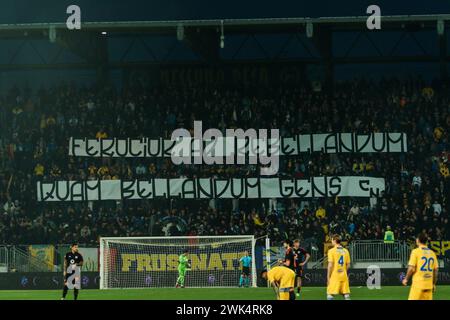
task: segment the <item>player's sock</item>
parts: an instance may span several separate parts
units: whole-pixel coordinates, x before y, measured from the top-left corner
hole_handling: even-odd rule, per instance
[[[74,289],[74,300],[77,300],[78,298],[79,290],[75,288]]]
[[[250,285],[250,276],[247,276],[246,279],[246,286],[249,287]]]
[[[63,289],[63,293],[62,298],[65,299],[68,292],[68,287],[65,285]]]
[[[302,287],[297,287],[297,293],[300,294],[301,288]]]
[[[289,300],[295,300],[296,297],[294,291],[290,291],[289,294]]]
[[[239,287],[243,287],[242,286],[244,282],[244,278],[242,274],[240,277],[239,283]]]
[[[350,298],[350,294],[344,294],[344,299],[347,300],[352,300]]]
[[[327,300],[334,300],[334,296],[332,295],[327,295]]]
[[[179,283],[181,287],[184,287],[184,283],[185,277],[184,276],[180,276],[179,279]]]

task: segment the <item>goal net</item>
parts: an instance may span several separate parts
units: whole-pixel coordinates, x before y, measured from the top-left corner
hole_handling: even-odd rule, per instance
[[[248,279],[250,286],[256,287],[255,240],[253,236],[200,236],[196,237],[146,237],[100,238],[100,289],[126,288],[175,287],[179,275],[178,268],[179,256],[188,249],[187,257],[190,262],[184,278],[184,286],[189,287],[237,287],[242,273],[240,261],[247,251],[251,258],[250,274]]]

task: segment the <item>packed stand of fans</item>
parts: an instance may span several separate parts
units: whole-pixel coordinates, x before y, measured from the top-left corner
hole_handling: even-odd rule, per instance
[[[259,237],[268,234],[272,239],[299,238],[316,243],[327,241],[330,234],[339,233],[347,239],[382,239],[386,227],[390,226],[398,239],[409,239],[424,229],[433,240],[450,239],[449,208],[450,182],[449,166],[450,88],[438,83],[427,84],[418,79],[408,80],[384,79],[376,82],[361,80],[337,83],[331,95],[304,84],[279,88],[218,88],[195,86],[147,88],[135,85],[127,87],[120,92],[111,87],[84,88],[66,85],[36,92],[16,88],[0,98],[0,244],[68,243],[76,239],[81,243],[96,244],[99,236],[183,235],[219,235],[254,234]],[[362,175],[386,178],[386,192],[379,198],[364,199],[354,198],[251,200],[169,200],[80,203],[40,203],[36,201],[36,180],[145,179],[155,177],[232,177],[255,176],[258,168],[254,165],[226,166],[187,165],[175,166],[167,159],[101,159],[68,157],[68,137],[109,138],[168,137],[175,128],[192,128],[194,120],[202,120],[204,128],[278,128],[282,137],[297,134],[339,132],[403,132],[407,134],[409,152],[402,154],[395,153],[359,154],[328,154],[318,153],[282,157],[279,176],[305,178],[324,175]]]

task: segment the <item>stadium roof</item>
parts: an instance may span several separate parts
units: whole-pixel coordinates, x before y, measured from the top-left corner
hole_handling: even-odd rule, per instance
[[[220,27],[222,23],[227,33],[264,32],[275,32],[298,31],[300,27],[305,27],[308,22],[314,25],[331,27],[335,31],[346,30],[356,30],[365,29],[368,16],[350,16],[348,17],[329,17],[311,18],[307,17],[289,18],[236,19],[187,20],[155,21],[132,21],[110,22],[82,22],[81,29],[83,31],[128,33],[141,32],[147,32],[163,34],[172,33],[178,26],[182,26],[190,28],[203,28]],[[437,21],[450,21],[450,14],[437,14],[435,15],[407,15],[381,16],[382,25],[382,29],[398,29],[407,27],[410,23],[419,23],[418,27],[426,29],[436,28]],[[0,36],[23,36],[25,31],[28,35],[37,34],[43,31],[48,31],[50,27],[58,29],[67,29],[66,24],[62,23],[35,23],[13,24],[0,24]]]
[[[260,60],[273,62],[278,61],[295,61],[311,64],[322,64],[328,69],[331,77],[333,65],[352,63],[386,63],[411,62],[438,63],[443,76],[447,74],[447,63],[450,59],[446,45],[450,40],[448,29],[450,14],[433,14],[431,15],[394,15],[381,17],[381,30],[368,30],[366,24],[369,16],[274,18],[245,19],[170,20],[154,21],[82,22],[81,30],[69,31],[65,22],[43,23],[0,24],[0,45],[4,51],[0,56],[0,70],[13,70],[85,68],[118,68],[160,64],[203,62]],[[222,32],[222,24],[226,45],[222,51],[219,47],[219,38]],[[444,22],[444,34],[438,37],[437,26],[439,21]],[[313,25],[313,37],[307,37],[306,32],[307,23]],[[53,28],[57,34],[56,40],[49,42],[49,34]],[[182,25],[183,37],[177,40],[177,31]],[[343,41],[339,35],[349,34]]]

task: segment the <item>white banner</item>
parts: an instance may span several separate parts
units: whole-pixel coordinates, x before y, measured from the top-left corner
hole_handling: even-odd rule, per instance
[[[330,133],[328,134],[307,134],[290,137],[281,138],[280,147],[280,155],[298,155],[302,153],[322,152],[325,153],[390,153],[407,152],[407,136],[403,133],[373,133],[367,134],[345,133]],[[106,139],[70,138],[69,147],[69,155],[83,157],[141,157],[145,158],[150,157],[171,157],[172,148],[184,141],[173,141],[169,139],[151,139],[147,138],[135,139],[130,138],[122,139]],[[230,156],[236,153],[234,141],[231,145],[228,140],[223,140],[226,142],[214,141],[214,154],[222,156]],[[203,141],[205,149],[211,142],[209,141]],[[193,144],[193,150],[191,154],[195,154],[194,142]],[[190,142],[195,141],[192,138]]]
[[[385,189],[385,178],[380,178],[353,176],[330,176],[328,177],[316,177],[306,180],[283,178],[241,178],[219,179],[211,178],[189,179],[185,178],[171,179],[131,180],[62,181],[48,182],[37,182],[37,201],[88,201],[167,198],[192,199],[206,199],[219,198],[223,199],[254,198],[299,198],[322,197],[366,197],[379,196]]]

